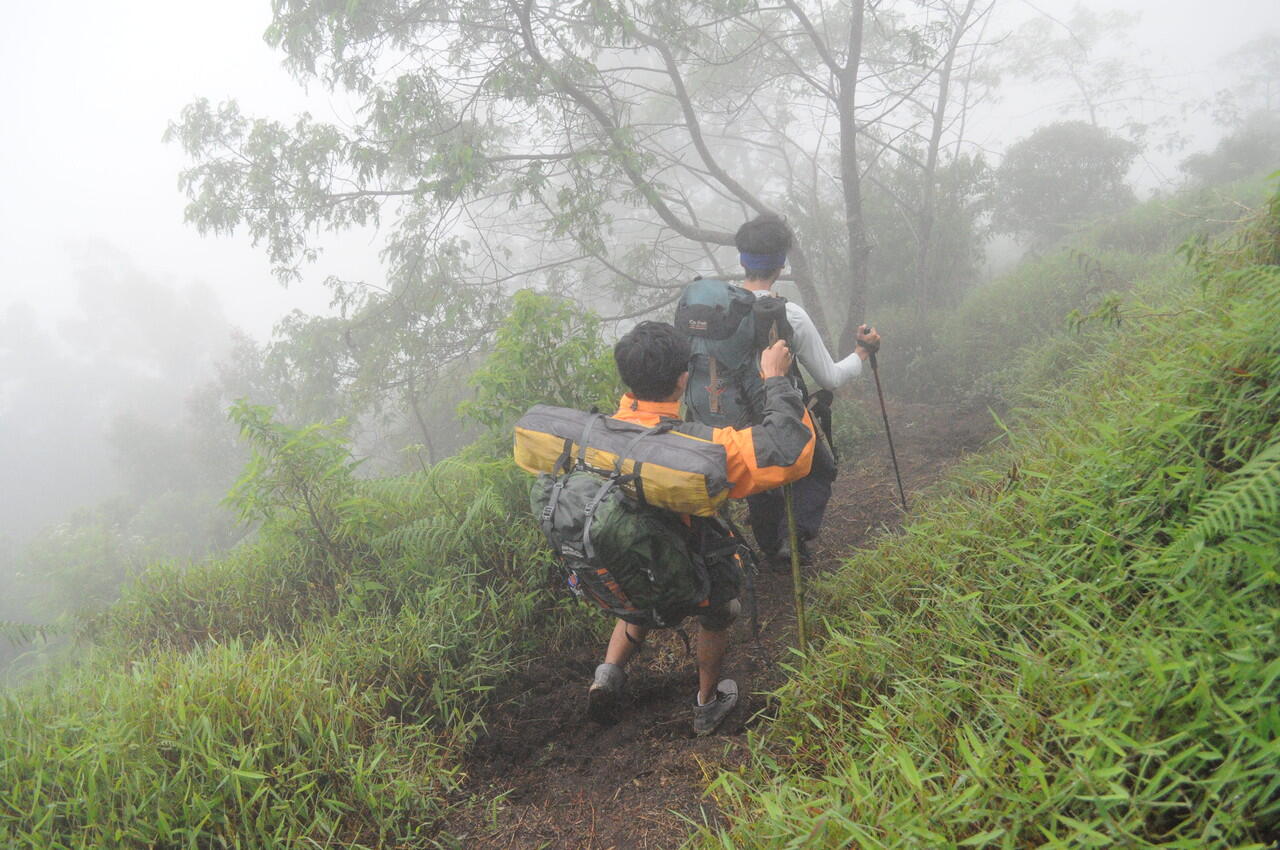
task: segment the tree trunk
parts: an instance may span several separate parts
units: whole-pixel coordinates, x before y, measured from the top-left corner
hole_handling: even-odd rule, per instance
[[[857,0],[852,6],[846,63],[839,73],[837,110],[839,118],[840,166],[848,243],[847,251],[849,300],[847,313],[840,333],[838,354],[843,357],[852,352],[856,344],[856,330],[865,318],[868,258],[870,251],[862,209],[861,178],[857,157],[857,126],[855,116],[855,99],[862,47],[865,0]]]
[[[923,190],[921,213],[918,229],[918,244],[916,278],[918,314],[922,315],[935,295],[933,283],[929,271],[936,214],[937,196],[937,172],[940,148],[950,94],[950,83],[955,60],[962,38],[968,27],[970,18],[977,0],[969,0],[957,22],[945,56],[939,70],[939,85],[937,99],[931,118],[932,124],[924,171],[922,176]]]
[[[424,418],[418,403],[418,396],[411,376],[407,384],[410,409],[418,426],[428,458],[428,465],[434,465],[436,461],[435,453],[431,437],[431,430]]]

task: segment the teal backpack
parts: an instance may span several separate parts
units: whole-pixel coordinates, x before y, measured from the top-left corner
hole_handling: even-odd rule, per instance
[[[531,488],[531,506],[543,532],[566,572],[568,585],[577,596],[600,606],[607,613],[634,624],[654,628],[671,627],[703,608],[737,597],[742,566],[739,539],[716,517],[693,517],[687,526],[677,513],[648,505],[634,495],[636,474],[622,475],[626,452],[611,470],[596,469],[586,464],[587,428],[574,459],[567,450],[553,473],[539,473]],[[636,436],[631,448],[644,437],[672,429],[678,423],[669,420]]]
[[[778,296],[758,297],[747,289],[717,279],[701,278],[687,286],[677,305],[674,325],[677,331],[689,338],[692,350],[684,402],[691,420],[714,427],[744,428],[760,422],[763,415],[765,393],[758,366],[760,352],[778,338],[791,340],[791,329],[785,314],[786,299]]]

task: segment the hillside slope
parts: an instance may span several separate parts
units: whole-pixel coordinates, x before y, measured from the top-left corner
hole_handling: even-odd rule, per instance
[[[1280,837],[1280,715],[1273,697],[1280,679],[1280,520],[1280,201],[1236,239],[1214,251],[1191,250],[1196,280],[1150,287],[1153,308],[1130,300],[1074,336],[1057,335],[1018,380],[1041,397],[1011,423],[1002,447],[966,465],[918,507],[906,532],[854,557],[818,589],[828,634],[795,672],[771,666],[786,656],[787,622],[778,617],[769,659],[741,654],[776,694],[746,732],[687,748],[686,663],[670,644],[630,725],[613,731],[639,781],[653,741],[682,758],[680,795],[650,797],[644,810],[607,805],[613,847],[637,846],[640,814],[663,818],[649,846],[675,846],[690,835],[667,801],[708,824],[691,838],[695,845],[733,847],[1260,847]],[[86,630],[77,662],[36,686],[0,695],[0,844],[7,847],[434,847],[540,838],[530,823],[564,810],[538,779],[562,772],[566,739],[581,758],[594,758],[569,703],[603,638],[604,619],[566,599],[527,510],[527,479],[507,462],[455,461],[403,479],[359,480],[340,433],[328,426],[283,427],[263,410],[242,405],[235,414],[256,453],[232,500],[262,531],[226,558],[205,564],[155,564]],[[892,493],[883,467],[872,481],[846,474],[830,539],[860,540]],[[570,805],[551,846],[609,846]],[[526,701],[506,701],[562,656],[561,681]],[[944,428],[900,437],[916,448],[964,423],[949,409]],[[908,483],[932,480],[939,470],[911,469]],[[703,755],[712,796],[699,801]],[[592,765],[576,764],[582,784],[593,781]],[[782,607],[786,582],[772,582]]]
[[[1039,404],[1015,418],[1003,448],[970,463],[924,504],[904,535],[854,557],[823,586],[821,606],[831,627],[825,643],[779,693],[778,719],[753,738],[750,765],[715,778],[711,789],[732,823],[699,833],[699,847],[1068,847],[1265,848],[1280,838],[1280,508],[1280,196],[1249,227],[1214,250],[1189,250],[1197,283],[1151,307],[1131,304],[1099,356],[1079,358],[1067,382],[1041,390]]]

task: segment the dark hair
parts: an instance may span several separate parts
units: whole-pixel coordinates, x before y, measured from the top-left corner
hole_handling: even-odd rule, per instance
[[[785,254],[792,248],[794,239],[792,231],[786,221],[776,214],[764,213],[745,223],[739,228],[734,237],[735,245],[741,253],[761,255],[776,254]],[[761,270],[751,270],[748,274],[752,277],[767,277],[781,269],[780,265],[777,269]]]
[[[646,321],[640,323],[615,343],[614,358],[622,381],[637,399],[648,401],[664,401],[674,393],[680,375],[687,371],[691,352],[690,342],[678,333],[670,323]]]

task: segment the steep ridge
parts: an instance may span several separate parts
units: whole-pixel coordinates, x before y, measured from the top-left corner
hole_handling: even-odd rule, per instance
[[[796,633],[790,575],[762,568],[757,583],[761,640],[753,642],[747,622],[736,624],[725,673],[737,679],[744,698],[720,734],[701,739],[691,736],[690,713],[695,666],[675,632],[657,632],[630,665],[626,711],[615,726],[601,728],[585,719],[585,689],[603,650],[604,640],[559,648],[511,677],[495,696],[482,732],[463,765],[467,775],[459,807],[442,828],[462,848],[583,848],[587,850],[676,847],[686,839],[691,822],[715,823],[720,819],[714,803],[703,796],[707,780],[719,770],[739,766],[746,756],[745,733],[771,710],[766,692],[784,682]],[[883,433],[859,457],[844,459],[810,574],[828,570],[849,550],[899,526],[901,515]],[[892,403],[889,409],[906,488],[913,493],[937,479],[951,462],[983,446],[995,427],[986,410],[965,411],[919,404]],[[862,403],[875,405],[874,394]]]

